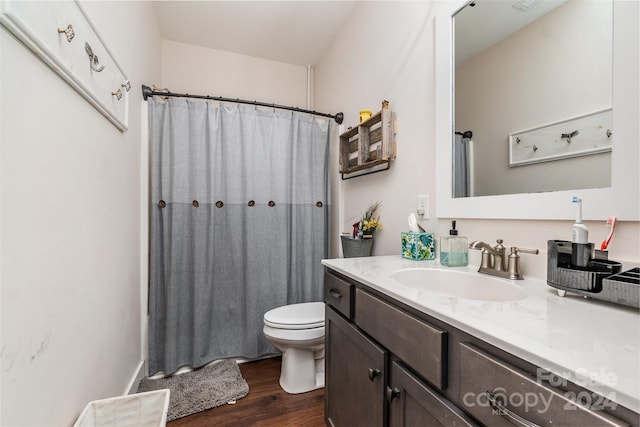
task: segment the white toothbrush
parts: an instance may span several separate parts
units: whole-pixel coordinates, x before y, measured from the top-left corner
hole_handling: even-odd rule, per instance
[[[582,222],[582,198],[575,196],[572,198],[572,202],[577,204],[576,220],[573,226],[572,235],[572,241],[575,243],[579,243],[584,244],[588,243],[588,229]]]

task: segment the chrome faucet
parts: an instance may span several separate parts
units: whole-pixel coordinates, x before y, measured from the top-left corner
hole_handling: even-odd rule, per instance
[[[521,280],[523,277],[520,271],[520,259],[519,252],[535,254],[539,253],[539,249],[531,249],[519,248],[514,246],[510,248],[510,255],[506,256],[505,248],[502,244],[503,240],[498,238],[496,247],[492,247],[488,244],[482,241],[474,241],[468,246],[472,249],[482,250],[481,255],[482,257],[479,272],[513,280]]]

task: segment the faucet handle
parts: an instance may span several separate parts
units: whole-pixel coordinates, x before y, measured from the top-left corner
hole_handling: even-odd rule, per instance
[[[522,275],[520,271],[520,256],[517,254],[520,252],[534,254],[539,254],[539,250],[537,249],[520,248],[513,246],[510,249],[511,253],[508,257],[508,272],[511,279],[523,279]]]
[[[511,254],[513,254],[517,255],[519,251],[520,252],[524,253],[535,254],[535,255],[539,254],[539,250],[537,249],[520,248],[515,246],[510,248],[511,252]]]

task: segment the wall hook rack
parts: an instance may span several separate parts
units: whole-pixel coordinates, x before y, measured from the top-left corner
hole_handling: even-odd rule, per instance
[[[509,167],[521,166],[531,164],[602,153],[610,152],[612,147],[612,108],[607,108],[567,118],[509,134]]]

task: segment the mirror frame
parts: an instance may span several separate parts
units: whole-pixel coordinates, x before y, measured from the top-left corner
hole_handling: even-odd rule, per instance
[[[640,81],[640,61],[637,54],[640,49],[640,36],[637,30],[640,5],[636,2],[613,1],[613,118],[615,139],[612,152],[611,187],[598,189],[589,189],[462,198],[452,198],[452,139],[454,130],[453,115],[454,96],[453,89],[454,76],[453,63],[453,16],[471,1],[458,0],[442,3],[435,20],[436,52],[435,60],[436,70],[436,177],[436,216],[442,218],[514,219],[560,220],[575,219],[575,208],[571,202],[571,197],[577,195],[583,198],[583,220],[605,220],[614,214],[619,220],[640,221],[640,163],[640,122]]]

